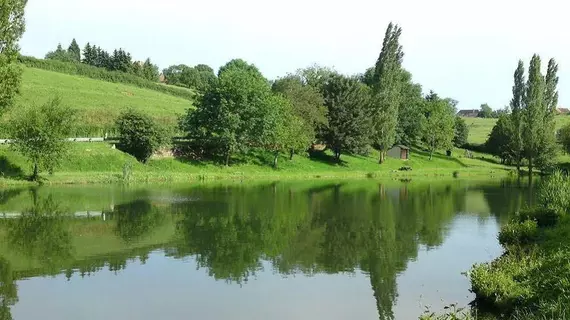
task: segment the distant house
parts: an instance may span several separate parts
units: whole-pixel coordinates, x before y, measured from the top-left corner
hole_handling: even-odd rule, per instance
[[[159,82],[162,83],[166,83],[166,78],[164,74],[162,72],[159,76]]]
[[[405,160],[409,160],[410,156],[410,150],[408,147],[401,145],[395,145],[395,146],[388,150],[387,152],[387,156],[398,159]]]
[[[457,114],[458,116],[465,117],[471,117],[473,118],[478,117],[479,113],[479,110],[477,109],[470,109],[468,110],[460,110]]]
[[[560,114],[570,114],[570,109],[566,108],[557,108],[556,111]]]

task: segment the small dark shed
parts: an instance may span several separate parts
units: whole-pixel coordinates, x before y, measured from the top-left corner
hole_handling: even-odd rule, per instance
[[[388,150],[387,154],[389,157],[404,160],[409,160],[410,156],[410,149],[407,147],[403,145],[395,145],[395,146]]]

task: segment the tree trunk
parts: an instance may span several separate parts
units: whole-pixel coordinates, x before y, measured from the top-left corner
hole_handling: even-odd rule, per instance
[[[273,168],[275,169],[277,168],[278,160],[279,153],[277,151],[274,155],[273,164]]]
[[[226,153],[225,165],[228,166],[229,166],[230,155],[230,151],[228,150]]]
[[[385,153],[382,149],[380,152],[379,160],[379,164],[383,164],[385,161]]]
[[[516,163],[517,173],[520,177],[521,173],[521,157],[519,156],[517,156]]]
[[[431,161],[433,156],[433,152],[434,152],[432,148],[430,151],[429,161],[430,160]]]
[[[294,151],[292,148],[290,151],[289,160],[293,160],[294,152]]]
[[[532,179],[533,167],[533,158],[531,157],[529,157],[529,166],[528,164],[529,171],[529,175],[530,179]]]
[[[340,159],[341,153],[336,151],[335,152],[335,158],[336,162],[340,163]]]
[[[34,163],[32,178],[31,176],[31,180],[33,181],[38,181],[39,175],[39,170],[37,162]]]

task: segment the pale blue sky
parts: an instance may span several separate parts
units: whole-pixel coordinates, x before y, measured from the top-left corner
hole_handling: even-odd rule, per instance
[[[495,108],[506,106],[510,98],[513,72],[520,57],[527,63],[534,52],[539,53],[545,62],[552,56],[560,63],[560,105],[570,107],[570,99],[563,90],[570,84],[570,53],[566,33],[570,28],[570,20],[566,17],[568,5],[562,1],[496,0],[465,1],[455,0],[406,0],[394,1],[372,0],[291,0],[287,1],[253,0],[209,0],[201,1],[179,0],[29,0],[27,11],[27,32],[21,41],[22,53],[41,57],[60,42],[66,47],[74,36],[82,47],[89,41],[109,50],[122,47],[139,60],[149,57],[162,68],[181,63],[192,65],[204,63],[216,68],[233,58],[242,58],[255,64],[268,78],[272,79],[314,63],[334,67],[339,71],[349,74],[362,72],[374,63],[379,53],[386,25],[392,20],[403,27],[402,43],[405,53],[404,64],[426,91],[433,89],[441,95],[452,97],[460,102],[459,108],[476,108],[485,101]]]

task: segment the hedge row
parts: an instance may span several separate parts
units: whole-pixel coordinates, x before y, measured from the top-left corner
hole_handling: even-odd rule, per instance
[[[100,68],[77,62],[65,62],[54,60],[47,60],[26,56],[20,56],[19,61],[28,67],[36,68],[51,71],[73,75],[77,75],[99,80],[117,83],[122,83],[136,86],[140,88],[148,89],[160,92],[174,96],[192,100],[194,96],[193,92],[187,89],[170,86],[158,83],[127,73],[115,71],[109,71],[103,68]]]

